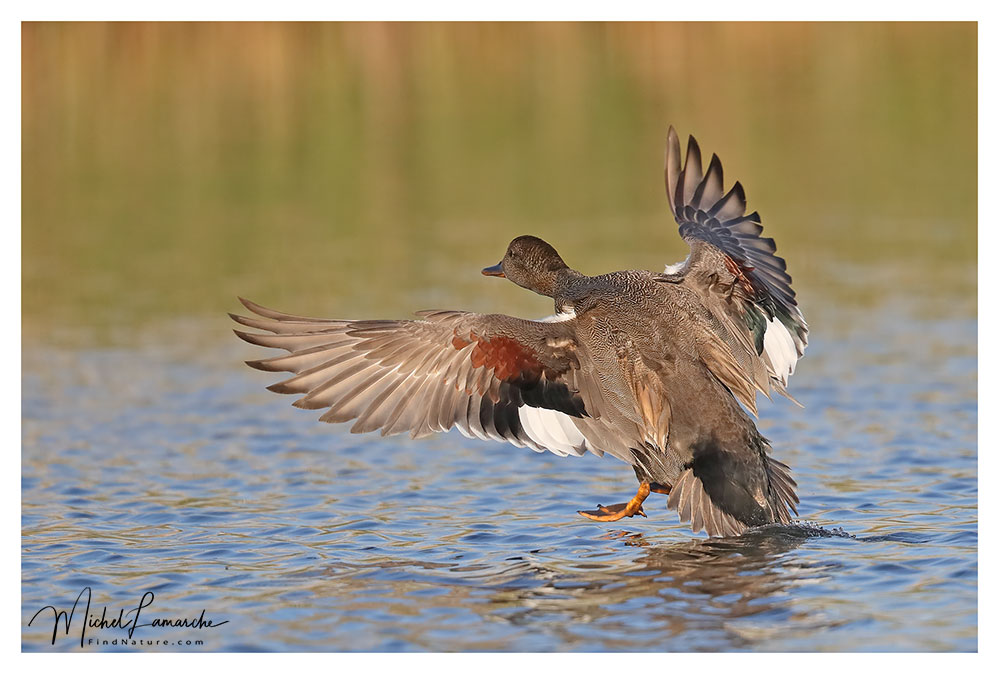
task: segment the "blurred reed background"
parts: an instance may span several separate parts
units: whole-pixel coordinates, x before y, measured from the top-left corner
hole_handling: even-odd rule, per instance
[[[59,340],[70,334],[105,343],[178,316],[203,317],[221,334],[237,293],[294,312],[340,316],[404,316],[420,308],[450,307],[544,315],[551,302],[477,273],[498,260],[511,237],[532,232],[553,242],[569,263],[589,274],[628,267],[657,269],[686,255],[667,210],[662,181],[664,138],[670,123],[722,158],[728,183],[738,178],[788,264],[814,330],[831,305],[913,302],[918,311],[976,312],[977,26],[969,23],[383,24],[25,23],[22,29],[22,312],[25,340]]]

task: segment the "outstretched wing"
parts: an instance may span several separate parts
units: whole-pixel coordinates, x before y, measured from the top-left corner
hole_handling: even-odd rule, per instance
[[[383,435],[409,432],[414,438],[457,427],[465,436],[498,440],[564,455],[594,451],[574,422],[600,416],[599,392],[580,369],[579,348],[570,321],[537,322],[500,315],[487,315],[450,311],[421,312],[422,320],[340,320],[307,318],[278,312],[240,299],[259,319],[229,314],[237,323],[268,332],[254,333],[236,330],[237,335],[251,344],[288,350],[289,354],[246,363],[263,371],[288,371],[296,375],[267,388],[277,393],[304,394],[294,405],[306,409],[328,409],[319,419],[330,423],[354,421],[351,431],[357,433],[380,430]]]
[[[763,237],[760,216],[755,212],[746,215],[746,197],[739,181],[725,193],[721,161],[713,154],[706,171],[702,171],[701,154],[696,140],[690,136],[682,167],[680,145],[675,129],[669,128],[665,173],[668,198],[682,238],[689,244],[691,252],[684,264],[669,266],[659,280],[666,282],[682,282],[696,289],[705,300],[705,304],[730,333],[730,346],[739,346],[745,354],[762,360],[774,389],[786,395],[784,388],[807,344],[808,327],[798,306],[784,260],[776,254],[776,246],[772,238]]]

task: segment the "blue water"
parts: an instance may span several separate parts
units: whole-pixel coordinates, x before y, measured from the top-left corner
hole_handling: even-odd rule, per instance
[[[761,404],[761,428],[799,483],[801,526],[756,531],[738,539],[710,540],[691,534],[655,494],[645,505],[650,518],[603,524],[581,519],[575,510],[626,499],[635,490],[632,470],[610,458],[563,458],[450,434],[420,440],[349,434],[344,427],[316,423],[317,413],[290,408],[291,400],[262,390],[274,379],[239,363],[260,354],[232,338],[224,321],[176,322],[117,347],[26,345],[23,353],[22,546],[22,648],[29,651],[80,651],[81,615],[51,643],[54,618],[45,605],[68,611],[85,586],[92,590],[91,614],[133,609],[147,590],[155,594],[140,620],[200,616],[225,624],[209,628],[137,627],[131,637],[167,643],[121,646],[125,629],[88,627],[83,650],[560,651],[644,651],[977,650],[977,320],[958,311],[927,313],[900,303],[891,311],[832,307],[812,320],[813,341],[791,384],[805,410],[781,400]]]

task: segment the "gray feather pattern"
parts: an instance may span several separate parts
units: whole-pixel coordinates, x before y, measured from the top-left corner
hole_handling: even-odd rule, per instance
[[[259,370],[292,372],[293,376],[269,387],[273,391],[303,395],[295,406],[323,410],[322,422],[354,421],[351,432],[409,433],[415,438],[456,427],[469,436],[565,453],[606,452],[632,464],[639,479],[672,486],[667,505],[695,530],[723,536],[742,532],[747,522],[788,521],[798,499],[787,466],[763,457],[766,443],[737,401],[755,413],[756,391],[781,390],[807,340],[807,327],[797,307],[784,260],[777,256],[774,240],[764,236],[758,213],[746,214],[745,192],[738,181],[725,193],[721,162],[715,154],[703,173],[699,146],[691,137],[682,164],[678,137],[670,128],[665,169],[668,195],[683,238],[692,246],[687,261],[658,276],[636,271],[587,277],[567,267],[548,243],[522,236],[511,244],[549,252],[550,266],[534,265],[550,277],[542,283],[523,283],[505,266],[509,279],[554,298],[556,308],[573,308],[555,321],[531,322],[506,316],[447,311],[421,311],[422,321],[310,319],[277,312],[243,301],[258,317],[232,317],[240,325],[267,333],[235,332],[248,343],[287,350],[289,354],[248,363]],[[670,434],[671,405],[680,405],[678,438]],[[761,508],[739,494],[759,494],[763,484],[767,503]],[[526,404],[549,408],[550,414],[519,407]],[[693,467],[721,501],[715,503]]]
[[[790,318],[794,340],[800,357],[807,343],[807,325],[798,307],[784,260],[776,255],[776,245],[772,238],[759,236],[762,232],[759,215],[755,212],[745,217],[746,199],[742,184],[736,181],[726,194],[712,203],[711,198],[719,192],[722,175],[720,161],[714,155],[705,175],[701,176],[700,150],[693,137],[689,137],[685,161],[681,169],[679,139],[671,126],[668,134],[666,168],[667,194],[682,237],[690,242],[695,240],[710,244],[743,265],[755,288],[765,296],[753,299],[764,303],[771,301]],[[695,190],[688,189],[695,177],[700,182]],[[767,313],[772,316],[774,311],[770,308]]]
[[[319,419],[333,423],[355,420],[351,432],[366,432],[380,429],[385,435],[407,432],[416,437],[457,427],[471,436],[502,441],[539,450],[546,449],[516,425],[516,417],[497,420],[496,414],[510,415],[509,403],[497,407],[510,388],[495,377],[490,367],[472,367],[471,356],[477,345],[468,335],[489,333],[491,320],[513,321],[507,317],[478,315],[449,311],[421,312],[424,321],[355,321],[311,319],[278,312],[244,301],[258,317],[232,316],[239,325],[264,330],[271,334],[236,331],[239,336],[250,343],[290,351],[285,355],[249,363],[258,369],[291,372],[295,375],[270,387],[272,391],[304,395],[293,404],[301,408],[326,410]],[[533,343],[565,345],[564,326],[520,321],[536,330],[555,332],[549,339],[542,332]],[[574,373],[567,370],[567,381],[575,381]],[[463,346],[453,339],[459,337],[469,343]]]

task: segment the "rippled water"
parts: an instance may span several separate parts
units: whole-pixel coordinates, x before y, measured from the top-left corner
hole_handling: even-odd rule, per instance
[[[47,604],[68,611],[83,587],[93,588],[92,612],[131,610],[147,590],[155,593],[148,617],[205,616],[227,624],[199,630],[139,628],[133,638],[202,639],[203,645],[158,645],[163,650],[975,650],[977,646],[977,480],[976,321],[969,317],[922,318],[907,310],[861,312],[825,314],[835,339],[817,332],[794,383],[804,411],[783,402],[763,406],[761,426],[798,481],[803,526],[757,531],[737,539],[708,540],[680,526],[661,497],[646,504],[649,518],[601,525],[581,519],[574,510],[629,496],[635,486],[631,469],[608,458],[562,458],[449,434],[420,441],[355,434],[314,421],[317,414],[289,408],[290,399],[262,391],[271,379],[238,363],[257,354],[228,337],[225,323],[174,325],[175,335],[210,335],[197,349],[162,335],[147,345],[113,349],[30,348],[24,352],[22,642],[24,650],[79,650],[79,618],[51,644],[53,613],[45,610],[29,628],[33,614]],[[110,640],[84,648],[113,650],[122,630],[90,628],[87,636]]]
[[[275,24],[29,23],[22,25],[22,649],[79,651],[82,615],[52,641],[54,615],[91,587],[91,614],[109,621],[155,594],[140,620],[201,617],[225,624],[198,629],[138,628],[131,636],[163,650],[976,650],[977,646],[977,23]],[[740,180],[786,260],[813,332],[790,389],[806,408],[760,400],[760,426],[798,481],[803,525],[717,541],[690,534],[655,494],[645,503],[649,518],[600,525],[575,512],[634,494],[634,472],[612,459],[555,457],[451,434],[420,440],[351,435],[263,389],[276,379],[241,364],[262,354],[229,333],[237,293],[293,313],[391,318],[432,307],[545,316],[551,302],[477,274],[518,234],[542,235],[582,272],[661,267],[686,255],[661,193],[663,140],[670,122],[724,162],[726,181]],[[121,629],[90,627],[85,650],[120,650]]]

